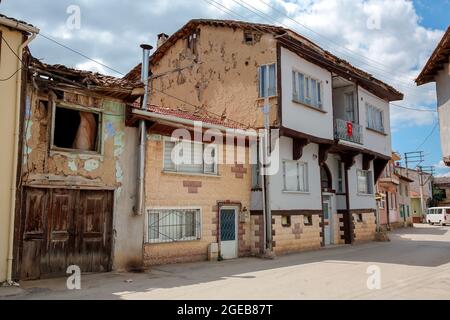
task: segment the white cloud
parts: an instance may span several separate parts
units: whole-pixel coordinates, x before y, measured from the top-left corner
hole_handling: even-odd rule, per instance
[[[28,21],[41,27],[43,33],[47,33],[69,46],[91,57],[99,57],[108,65],[125,73],[139,62],[141,54],[139,44],[145,42],[155,45],[156,35],[161,32],[173,33],[191,18],[245,19],[251,21],[285,25],[299,32],[335,54],[392,85],[405,94],[405,100],[397,104],[417,108],[435,108],[436,101],[434,84],[417,87],[413,81],[443,34],[441,30],[428,29],[420,25],[420,18],[415,10],[413,1],[405,0],[242,0],[262,12],[253,12],[240,6],[237,0],[215,0],[236,13],[231,15],[210,5],[206,1],[172,0],[138,0],[129,2],[125,8],[122,1],[100,0],[95,1],[79,0],[42,0],[38,3],[21,0],[13,0],[1,5],[5,13]],[[83,58],[39,37],[32,45],[32,53],[50,63],[60,63],[94,69],[94,65]],[[391,107],[391,125],[394,132],[405,127],[430,125],[437,119],[434,113],[419,112]],[[80,30],[68,31],[65,27],[67,17],[66,9],[69,4],[80,4],[82,17]]]
[[[103,74],[107,74],[109,70],[97,63],[93,61],[88,61],[77,64],[75,67],[77,69],[89,71],[96,72]],[[100,59],[93,59],[101,63],[105,63]]]
[[[405,94],[405,99],[398,104],[421,109],[434,108],[436,100],[434,85],[417,87],[414,82],[415,77],[419,74],[421,68],[444,33],[440,30],[426,29],[420,25],[420,18],[417,14],[412,1],[404,0],[315,0],[298,0],[294,1],[278,0],[253,0],[251,5],[269,3],[277,9],[283,11],[285,15],[271,9],[263,20],[260,13],[251,15],[254,20],[273,23],[275,18],[281,25],[287,26],[308,37],[330,51],[386,82]],[[391,111],[391,125],[394,130],[402,127],[431,125],[435,120],[437,116],[433,113],[417,112],[393,107]],[[231,0],[223,0],[224,5],[237,12],[251,14],[251,12],[242,8]]]

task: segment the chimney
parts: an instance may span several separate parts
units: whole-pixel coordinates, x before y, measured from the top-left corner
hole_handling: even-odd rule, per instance
[[[166,41],[169,37],[168,35],[164,33],[160,33],[159,35],[158,33],[157,48],[158,48],[166,42]]]

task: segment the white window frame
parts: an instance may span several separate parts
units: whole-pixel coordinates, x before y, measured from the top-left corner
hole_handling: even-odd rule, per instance
[[[202,226],[203,228],[202,220],[202,216],[203,216],[201,207],[149,207],[146,209],[145,220],[145,243],[148,244],[174,243],[179,242],[198,241],[202,239]],[[149,233],[149,217],[153,212],[150,211],[158,211],[158,210],[162,211],[166,210],[193,211],[197,211],[198,224],[198,228],[195,229],[196,236],[190,237],[184,237],[177,240],[167,240],[162,238],[159,232],[159,239],[149,239],[150,234]]]
[[[367,119],[366,122],[367,128],[381,133],[385,133],[385,127],[384,110],[373,105],[367,102],[365,103],[366,109],[366,115]],[[377,119],[380,114],[381,127],[377,127]]]
[[[175,169],[171,170],[166,168],[165,159],[166,146],[166,142],[180,143],[184,140],[180,139],[174,139],[170,137],[163,137],[163,155],[162,160],[163,164],[163,172],[176,173],[180,174],[195,175],[200,175],[217,176],[219,175],[218,164],[219,155],[218,154],[218,148],[217,144],[212,144],[214,143],[209,144],[202,142],[198,142],[190,140],[190,143],[199,145],[200,144],[203,146],[202,151],[202,158],[203,172],[196,172],[184,171],[179,168],[180,166],[178,159],[176,162],[178,163],[173,163]],[[205,146],[212,146],[215,151],[215,156],[214,171],[213,173],[209,172],[205,172],[205,165],[206,167],[204,156]]]
[[[283,160],[282,162],[283,184],[283,192],[290,193],[288,192],[299,193],[309,193],[309,176],[308,163],[306,162],[297,161],[293,160]],[[297,190],[293,190],[287,189],[286,184],[286,166],[285,168],[286,163],[295,163],[297,166]],[[300,172],[301,168],[303,171],[303,180],[304,190],[300,190]]]
[[[258,71],[258,92],[259,98],[269,98],[277,96],[277,64],[275,63],[271,63],[267,64],[264,64],[259,66]],[[274,83],[273,94],[269,94],[271,81],[270,80],[270,67],[274,65],[274,77],[273,81]],[[262,71],[262,69],[265,69],[265,82],[264,82],[266,86],[265,88],[261,87],[263,86],[261,79]]]
[[[324,110],[323,97],[323,81],[298,70],[294,69],[292,71],[292,86],[293,90],[292,99],[294,102],[306,105],[319,110]],[[312,101],[312,82],[316,80],[316,90],[317,100],[317,106]],[[298,80],[300,76],[303,76],[303,86],[304,87],[300,88],[300,84]],[[302,91],[304,99],[302,101],[300,93]]]
[[[356,173],[357,187],[357,193],[361,195],[373,195],[373,188],[374,190],[373,183],[373,176],[372,171],[368,170],[364,170],[358,169]],[[359,175],[360,173],[364,173],[366,176],[366,182],[367,192],[361,192],[360,189],[360,184]]]

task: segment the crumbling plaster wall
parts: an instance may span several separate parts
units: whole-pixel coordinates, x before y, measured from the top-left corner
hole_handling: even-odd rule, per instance
[[[88,154],[84,153],[52,151],[49,143],[51,120],[49,116],[51,109],[51,102],[47,106],[39,102],[48,100],[48,94],[29,87],[24,127],[23,164],[23,172],[22,179],[24,185],[55,185],[62,188],[66,187],[93,188],[114,190],[115,194],[113,225],[114,233],[113,260],[113,268],[119,270],[134,267],[139,267],[142,263],[143,217],[134,215],[133,208],[135,202],[137,155],[137,129],[125,127],[125,104],[120,101],[109,99],[100,99],[77,94],[65,94],[64,101],[76,105],[95,108],[102,110],[101,138],[103,142],[102,154]]]
[[[260,109],[264,101],[258,97],[258,66],[277,62],[277,52],[276,41],[271,34],[264,34],[256,39],[253,44],[245,44],[244,39],[244,30],[209,26],[201,26],[197,44],[197,55],[192,54],[187,48],[185,39],[178,40],[159,61],[151,68],[154,75],[163,75],[152,81],[153,90],[150,102],[154,104],[174,108],[182,107],[187,110],[196,110],[192,105],[204,108],[217,115],[254,127],[263,127],[263,115]],[[277,99],[274,97],[269,100],[272,106],[271,113],[271,124],[277,124]],[[164,73],[181,68],[182,70],[168,73]],[[172,97],[178,98],[187,102],[182,102]]]

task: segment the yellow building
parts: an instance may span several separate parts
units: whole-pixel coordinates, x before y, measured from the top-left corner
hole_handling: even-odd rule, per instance
[[[0,122],[0,144],[2,148],[2,155],[0,159],[0,270],[0,283],[6,280],[11,280],[14,219],[15,212],[17,161],[19,146],[20,111],[24,105],[21,92],[22,88],[23,73],[22,62],[23,50],[34,38],[40,30],[24,22],[13,19],[0,14],[0,107],[1,111]]]

